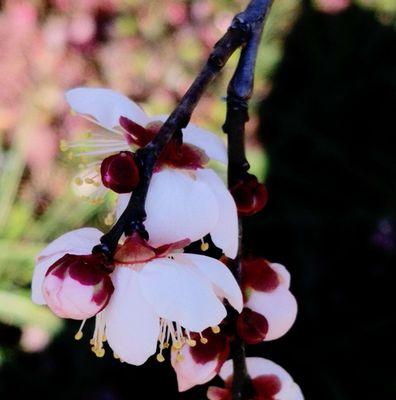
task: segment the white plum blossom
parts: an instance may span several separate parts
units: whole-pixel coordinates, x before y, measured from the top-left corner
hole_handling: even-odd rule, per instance
[[[190,241],[185,241],[156,248],[150,246],[136,234],[126,239],[124,244],[119,247],[114,257],[114,261],[109,271],[114,288],[107,306],[97,314],[94,334],[91,342],[95,353],[101,357],[104,353],[103,342],[107,340],[114,353],[124,361],[136,365],[142,364],[159,348],[158,360],[163,361],[162,351],[170,346],[179,351],[185,343],[194,346],[193,334],[202,335],[203,331],[210,327],[216,327],[225,317],[227,313],[221,300],[226,299],[237,311],[241,311],[243,304],[242,294],[238,285],[228,268],[220,261],[204,256],[182,253],[182,248]],[[67,233],[48,245],[40,254],[34,273],[32,289],[33,300],[40,304],[46,304],[46,275],[60,259],[68,254],[79,254],[85,258],[101,234],[97,229],[86,228]],[[66,294],[67,303],[60,303],[64,309],[59,311],[58,304],[48,303],[58,315],[67,317],[71,314],[76,315],[80,312],[80,290],[76,290],[74,299],[72,290]],[[81,327],[75,338],[82,337]],[[83,315],[82,325],[86,322]],[[70,309],[75,306],[75,313]]]
[[[177,242],[186,238],[192,241],[201,239],[209,233],[215,245],[223,250],[224,254],[232,258],[237,254],[238,234],[237,210],[233,199],[223,182],[213,170],[204,167],[209,158],[227,164],[227,154],[224,142],[214,134],[191,123],[183,131],[183,150],[171,143],[167,151],[157,164],[147,195],[146,206],[147,218],[145,225],[150,237],[149,242],[154,248],[167,243]],[[74,185],[82,195],[97,199],[101,197],[107,189],[102,183],[103,173],[100,169],[101,159],[119,152],[129,152],[147,143],[157,132],[160,124],[168,117],[162,115],[150,117],[136,104],[124,96],[109,89],[95,88],[76,88],[67,92],[66,99],[75,112],[87,118],[99,127],[99,132],[90,134],[88,138],[68,144],[62,143],[63,150],[77,150],[76,155],[82,157],[85,167],[75,180]],[[120,194],[117,209],[117,217],[124,210],[130,194]],[[94,157],[93,162],[88,161],[90,157]]]

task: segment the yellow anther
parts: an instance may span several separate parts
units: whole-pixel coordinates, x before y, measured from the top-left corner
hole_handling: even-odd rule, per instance
[[[180,350],[182,346],[182,343],[179,341],[174,341],[173,344],[173,348],[177,350]]]
[[[88,139],[92,137],[92,132],[86,132],[84,135],[84,137]]]
[[[162,347],[165,349],[169,348],[169,344],[170,343],[166,342],[164,343],[163,343]]]
[[[93,338],[91,339],[90,340],[90,345],[93,346],[94,346],[96,342],[94,338]]]
[[[207,344],[208,343],[208,339],[204,337],[202,337],[201,336],[200,341],[202,344]]]
[[[70,161],[71,160],[74,158],[74,154],[72,152],[68,152],[67,157]]]
[[[157,354],[156,358],[158,362],[162,362],[161,363],[165,361],[165,359],[163,355],[161,354]]]
[[[213,326],[215,327],[211,327],[212,331],[214,334],[218,334],[220,331],[220,327],[218,326]]]
[[[180,353],[178,353],[176,357],[176,361],[179,362],[183,361],[184,360],[184,356]]]
[[[65,140],[61,140],[59,146],[60,150],[63,152],[67,151],[69,148],[68,142]]]
[[[86,178],[84,179],[85,183],[89,184],[93,184],[94,182],[94,180],[90,178]]]
[[[100,348],[98,349],[97,349],[96,353],[95,353],[98,358],[102,358],[105,354],[105,349],[101,348]]]
[[[120,359],[119,355],[115,353],[113,353],[113,357],[116,359]]]
[[[102,338],[102,342],[105,342],[107,339],[106,335],[103,335]]]
[[[81,186],[83,184],[83,180],[79,177],[76,177],[74,181],[76,185]]]
[[[95,345],[91,347],[91,351],[96,354],[97,350],[97,348]]]
[[[78,331],[75,335],[75,337],[74,335],[75,340],[79,340],[83,337],[83,333],[82,331]]]
[[[209,243],[205,242],[202,242],[200,248],[201,246],[201,250],[205,252],[206,251],[209,249]]]
[[[196,345],[196,341],[192,339],[187,339],[186,343],[191,347],[195,347]]]
[[[100,186],[100,182],[96,181],[92,184],[96,187],[99,187]]]
[[[110,213],[105,217],[104,221],[105,225],[109,226],[113,224],[114,220],[113,215]]]

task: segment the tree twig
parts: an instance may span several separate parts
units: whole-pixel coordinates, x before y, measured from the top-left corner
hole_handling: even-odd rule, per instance
[[[147,233],[144,227],[144,222],[146,218],[145,202],[154,166],[162,150],[176,132],[186,127],[197,104],[207,87],[219,73],[235,50],[246,44],[251,37],[261,27],[268,8],[268,0],[251,0],[246,9],[235,16],[225,35],[217,42],[206,63],[185,94],[178,105],[165,122],[156,136],[148,145],[138,151],[136,155],[140,165],[140,182],[138,186],[133,192],[126,208],[118,220],[108,233],[102,236],[100,245],[94,247],[93,252],[102,252],[111,257],[115,250],[119,240],[123,233],[130,234],[136,231],[147,237]]]
[[[227,134],[228,140],[228,182],[229,188],[233,187],[244,174],[246,174],[250,167],[246,158],[245,147],[245,125],[249,118],[248,109],[248,102],[252,94],[254,83],[254,74],[257,55],[264,24],[264,18],[268,11],[271,4],[270,0],[265,2],[265,9],[261,23],[256,25],[249,40],[246,45],[242,50],[236,70],[229,84],[227,92],[227,112],[223,130]],[[233,362],[232,400],[239,400],[251,398],[252,394],[252,389],[246,366],[245,349],[244,343],[240,338],[236,337],[232,344],[231,351]],[[239,249],[237,258],[231,261],[231,269],[239,284],[241,280],[242,236],[243,229],[241,218],[239,218]],[[234,323],[236,323],[236,318],[234,318]]]

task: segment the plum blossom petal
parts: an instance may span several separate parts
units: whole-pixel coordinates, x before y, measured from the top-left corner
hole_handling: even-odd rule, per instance
[[[216,259],[202,255],[184,253],[175,257],[176,259],[179,257],[185,257],[192,261],[198,269],[207,279],[211,281],[214,286],[217,295],[221,298],[226,298],[231,305],[239,312],[241,312],[243,305],[243,300],[240,288],[228,267],[220,261]]]
[[[269,293],[253,290],[250,295],[246,305],[250,309],[264,316],[268,322],[268,331],[265,338],[266,341],[277,339],[285,334],[291,327],[295,321],[297,314],[297,303],[295,298],[291,292],[286,287],[279,285],[274,291]]]
[[[223,140],[217,135],[190,122],[183,130],[183,141],[186,143],[191,144],[198,147],[204,151],[209,158],[216,160],[224,164],[227,164],[227,151],[226,146]],[[168,115],[159,115],[157,116],[151,117],[151,121],[159,121],[164,122],[168,119]]]
[[[229,399],[230,397],[230,393],[229,389],[222,388],[213,386],[212,386],[208,388],[207,394],[207,398],[210,400],[222,400]]]
[[[289,289],[290,287],[291,276],[288,270],[282,264],[276,263],[271,263],[270,265],[273,270],[278,274],[279,282],[282,285]]]
[[[46,304],[42,291],[42,286],[44,278],[48,268],[67,253],[72,253],[78,255],[88,254],[94,246],[99,243],[102,232],[94,228],[82,228],[71,231],[57,238],[42,250],[37,257],[32,279],[32,300],[37,304],[42,305]]]
[[[267,359],[256,357],[248,357],[246,360],[248,372],[252,380],[264,375],[275,375],[280,380],[281,386],[279,391],[276,395],[276,400],[303,400],[303,396],[300,389],[288,372],[277,364]],[[224,364],[219,373],[220,377],[225,381],[229,379],[233,373],[232,360],[228,360]]]
[[[207,184],[212,190],[217,199],[219,206],[219,217],[216,225],[210,232],[212,240],[216,246],[222,249],[225,255],[231,258],[235,258],[238,250],[238,222],[237,209],[234,200],[222,181],[214,171],[210,169],[200,169],[196,171],[197,179]]]
[[[159,333],[159,319],[150,304],[146,301],[139,284],[138,273],[126,267],[117,267],[115,271],[112,275],[113,284],[116,289],[107,307],[103,312],[106,320],[106,334],[108,342],[112,349],[122,360],[135,365],[142,365],[156,350]]]
[[[94,118],[100,126],[111,130],[115,127],[119,126],[119,120],[122,115],[140,124],[144,125],[148,123],[149,119],[143,110],[135,103],[125,96],[110,89],[98,88],[85,88],[81,87],[69,90],[66,94],[66,99],[72,109],[79,114],[87,115]]]
[[[186,345],[181,349],[182,361],[178,361],[178,354],[176,351],[172,351],[171,356],[171,362],[177,376],[178,387],[179,393],[190,389],[196,385],[204,384],[214,378],[217,374],[218,359],[211,360],[205,363],[197,363],[193,358],[189,346]]]
[[[218,218],[219,208],[216,199],[211,190],[205,183],[195,180],[193,176],[186,172],[169,169],[165,169],[153,175],[147,196],[146,205],[147,217],[145,225],[150,237],[149,243],[154,247],[158,247],[168,243],[180,241],[187,238],[194,242],[206,235],[215,225]],[[130,195],[119,195],[117,209],[117,218],[126,207]]]
[[[169,321],[175,321],[188,330],[194,332],[200,332],[209,327],[218,325],[226,316],[226,310],[222,303],[216,296],[209,281],[202,276],[191,263],[183,262],[179,259],[159,258],[147,263],[139,273],[139,278],[143,294],[146,300],[152,307],[158,316]]]

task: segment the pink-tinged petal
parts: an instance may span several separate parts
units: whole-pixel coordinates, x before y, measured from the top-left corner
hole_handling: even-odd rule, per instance
[[[94,118],[100,126],[109,129],[119,126],[119,120],[122,115],[142,125],[144,125],[149,122],[148,118],[144,111],[135,103],[125,96],[109,89],[99,88],[76,88],[69,90],[66,94],[66,99],[72,109],[77,113],[89,116]]]
[[[223,250],[225,255],[231,258],[235,258],[238,250],[238,220],[237,209],[233,198],[223,182],[213,170],[209,169],[201,169],[196,171],[197,179],[198,181],[205,182],[211,189],[217,200],[219,208],[219,217],[215,226],[210,232],[212,240],[216,246]]]
[[[116,267],[112,277],[115,291],[104,311],[106,323],[106,334],[109,345],[118,356],[125,362],[135,365],[141,365],[156,351],[157,345],[157,340],[160,332],[159,325],[159,318],[155,313],[152,307],[148,304],[143,295],[139,282],[137,272],[125,267]]]
[[[45,305],[46,301],[43,295],[42,287],[45,276],[50,266],[67,253],[57,253],[57,254],[50,256],[44,258],[36,264],[33,274],[31,286],[31,296],[33,302],[39,305]]]
[[[177,359],[177,351],[172,350],[171,355],[171,362],[177,376],[178,387],[179,393],[188,390],[197,385],[204,384],[214,378],[217,374],[218,361],[216,358],[205,363],[197,363],[191,355],[191,349],[188,345],[184,345],[181,351],[183,357],[182,361]]]
[[[214,293],[211,283],[200,274],[192,264],[188,263],[182,263],[181,260],[175,260],[167,258],[160,258],[147,263],[139,273],[140,282],[144,296],[159,316],[170,321],[175,321],[185,328],[193,332],[200,332],[209,327],[218,325],[226,316],[226,309]]]
[[[277,272],[280,284],[285,286],[288,290],[290,287],[291,276],[290,274],[286,268],[281,264],[277,263],[270,263],[271,268]]]
[[[231,398],[231,393],[229,389],[212,386],[211,385],[208,389],[207,394],[207,398],[210,400],[230,400]]]
[[[45,276],[42,287],[43,294],[46,302],[53,312],[60,317],[81,320],[90,318],[100,312],[107,303],[114,290],[114,289],[106,269],[108,265],[106,258],[102,254],[88,255],[75,255],[67,254],[50,267]]]
[[[207,184],[195,178],[194,174],[173,169],[165,169],[153,175],[148,192],[146,203],[147,218],[145,222],[145,226],[149,234],[149,242],[153,247],[157,247],[170,243],[186,239],[193,241],[199,240],[207,234],[215,227],[218,220],[219,212],[219,207],[212,190]]]
[[[252,310],[263,315],[268,320],[268,331],[265,340],[267,341],[276,339],[287,333],[292,326],[296,318],[297,312],[297,303],[295,298],[291,292],[284,287],[280,286],[277,289],[269,293],[256,291],[252,291],[246,306]]]
[[[287,400],[304,400],[304,397],[300,387],[295,383],[290,387],[290,394]]]
[[[223,140],[217,135],[205,129],[203,129],[192,123],[189,123],[187,127],[183,129],[183,142],[196,146],[205,151],[206,155],[211,159],[219,161],[224,164],[227,164],[227,151],[226,146]],[[149,118],[153,121],[158,121],[165,122],[169,115],[159,115]]]
[[[255,384],[257,390],[263,382],[259,382],[259,380],[263,380],[263,377],[276,377],[280,382],[280,390],[277,391],[276,396],[276,400],[304,400],[301,391],[287,371],[277,364],[267,359],[255,357],[248,357],[246,360],[248,373],[252,380],[257,380],[256,385]],[[232,375],[233,371],[232,360],[228,360],[223,366],[219,375],[226,382]]]
[[[231,305],[239,312],[241,312],[243,305],[243,300],[240,288],[234,277],[228,267],[220,261],[216,259],[202,255],[184,253],[174,257],[185,257],[192,261],[193,263],[198,269],[214,286],[216,294],[222,299],[226,298]]]
[[[89,254],[94,246],[99,243],[102,232],[94,228],[83,228],[81,229],[73,230],[57,238],[42,250],[37,257],[37,262],[33,273],[32,284],[32,301],[41,305],[46,304],[42,291],[42,286],[44,278],[48,268],[67,253],[78,254],[76,255]]]

